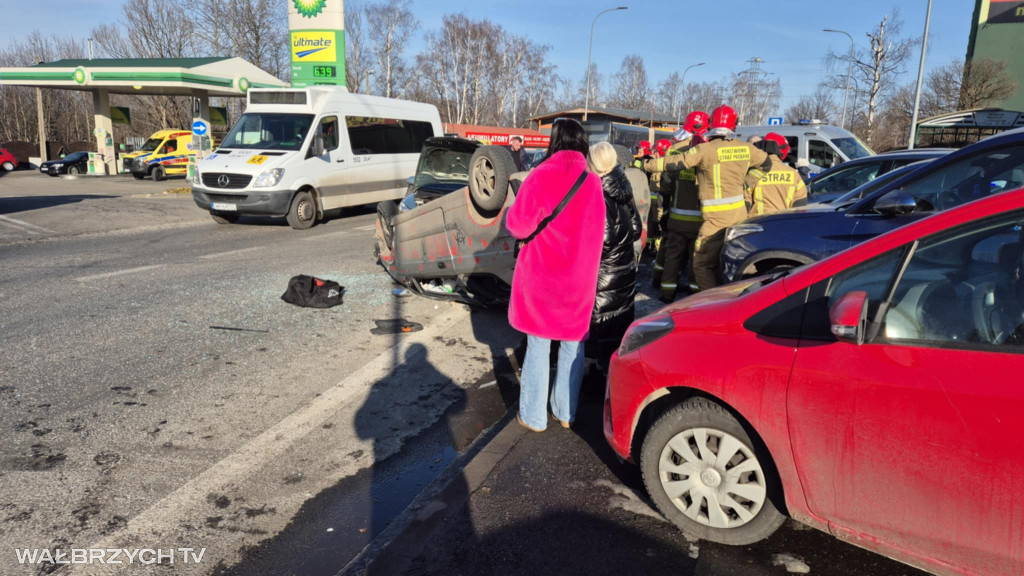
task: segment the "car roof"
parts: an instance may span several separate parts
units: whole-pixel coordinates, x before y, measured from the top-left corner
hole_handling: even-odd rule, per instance
[[[939,155],[951,153],[956,151],[956,148],[917,148],[913,149],[899,149],[887,151],[877,154],[877,156],[884,156],[888,157],[900,155],[912,156],[925,155]]]
[[[926,168],[920,171],[916,170],[905,175],[893,181],[888,185],[866,196],[846,209],[852,211],[859,210],[878,197],[903,186],[908,182],[916,178],[918,174],[936,169],[958,161],[962,158],[976,154],[978,151],[999,148],[1013,144],[1024,143],[1024,129],[1004,132],[940,157]]]

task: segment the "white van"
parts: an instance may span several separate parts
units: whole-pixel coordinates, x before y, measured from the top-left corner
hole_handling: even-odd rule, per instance
[[[404,196],[409,177],[414,175],[424,140],[443,133],[438,111],[433,105],[349,93],[344,87],[319,86],[300,89],[250,89],[246,111],[213,153],[198,162],[192,184],[193,199],[199,207],[210,212],[214,220],[223,224],[236,222],[240,215],[286,216],[289,224],[296,229],[308,229],[329,210],[387,200],[398,200]]]
[[[745,140],[754,135],[762,137],[771,131],[785,137],[791,148],[786,162],[799,169],[806,167],[802,172],[808,178],[850,160],[876,154],[852,133],[840,127],[815,122],[806,124],[742,126],[736,128],[737,138]]]

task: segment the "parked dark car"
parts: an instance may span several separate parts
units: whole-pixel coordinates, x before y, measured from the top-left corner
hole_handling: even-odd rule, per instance
[[[931,149],[899,150],[851,160],[815,176],[807,182],[808,203],[827,202],[840,196],[895,169],[923,160],[937,158],[953,151],[955,149],[933,148]]]
[[[40,165],[39,169],[40,173],[47,174],[51,176],[58,176],[63,174],[72,175],[84,174],[88,172],[88,152],[75,152],[65,156],[61,159],[44,162]]]
[[[1024,185],[1024,128],[1000,134],[936,159],[921,168],[910,169],[851,202],[815,205],[752,218],[728,230],[722,254],[723,280],[730,281],[817,261],[871,238],[929,215],[983,197]]]

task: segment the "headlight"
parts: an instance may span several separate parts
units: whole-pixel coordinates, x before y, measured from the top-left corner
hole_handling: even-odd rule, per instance
[[[63,165],[62,163],[58,163],[58,164],[51,165],[55,168],[59,168],[58,169],[63,167]]]
[[[197,184],[201,183],[200,171],[199,170],[198,165],[195,165],[193,169],[193,182]]]
[[[763,226],[755,223],[746,223],[733,226],[727,229],[725,237],[725,242],[729,242],[747,235],[755,233],[759,233],[764,231]]]
[[[253,185],[255,187],[271,187],[277,185],[283,177],[284,169],[279,168],[266,171],[259,175]]]
[[[639,349],[672,332],[674,328],[674,322],[670,316],[655,316],[637,323],[630,328],[624,337],[619,349],[619,355],[622,356],[629,354]]]

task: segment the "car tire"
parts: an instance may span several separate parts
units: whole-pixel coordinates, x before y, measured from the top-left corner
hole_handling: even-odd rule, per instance
[[[649,494],[661,513],[685,533],[693,537],[727,545],[747,545],[767,538],[781,526],[785,519],[771,499],[780,498],[772,464],[751,440],[742,425],[721,406],[705,398],[692,398],[663,414],[648,431],[643,441],[640,462],[644,482]],[[717,461],[723,447],[731,453],[725,462]],[[729,503],[721,503],[720,498],[729,498]]]
[[[74,166],[68,168],[67,174],[72,176],[76,176],[80,174],[80,171],[78,167]]]
[[[477,208],[482,211],[494,211],[502,208],[507,196],[510,176],[515,172],[515,165],[510,152],[502,146],[487,145],[479,147],[473,154],[470,161],[469,180],[470,196]]]
[[[146,175],[141,173],[136,172],[132,172],[132,175],[134,179],[138,180],[142,180],[144,179]]]
[[[398,207],[393,201],[384,201],[377,204],[378,227],[380,232],[380,239],[389,253],[394,250],[394,230],[392,222],[394,217],[398,214]],[[382,254],[385,251],[381,250]]]
[[[163,181],[167,179],[166,173],[163,167],[157,166],[152,170],[152,174],[154,181]]]
[[[317,214],[316,206],[313,196],[306,190],[301,190],[294,197],[286,217],[289,225],[294,229],[303,230],[311,228],[316,222]]]
[[[224,225],[229,224],[233,224],[237,222],[239,218],[239,214],[224,213],[210,212],[212,219],[218,224]]]
[[[13,171],[16,167],[14,163],[10,161],[4,161],[2,164],[2,169],[7,172]]]

